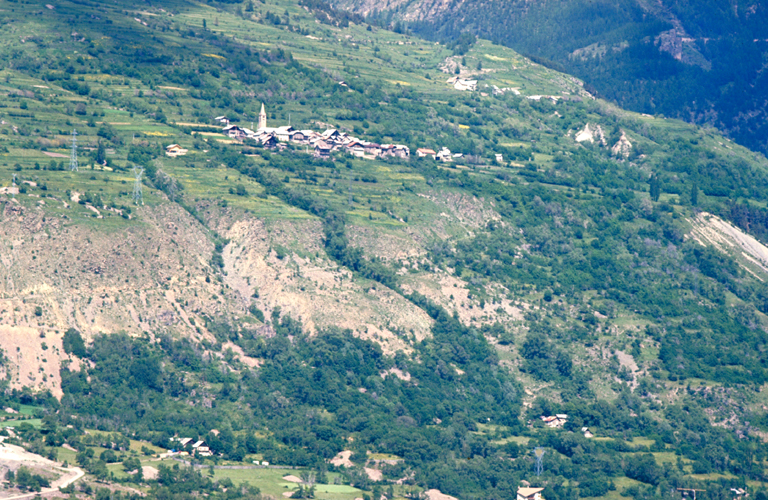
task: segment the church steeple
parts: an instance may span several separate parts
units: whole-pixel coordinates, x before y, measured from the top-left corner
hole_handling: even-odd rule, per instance
[[[267,118],[264,105],[262,101],[261,110],[258,119],[258,129],[263,129],[267,127]]]

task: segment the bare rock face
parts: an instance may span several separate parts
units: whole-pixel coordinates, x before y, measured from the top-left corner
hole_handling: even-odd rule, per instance
[[[362,284],[346,269],[341,267],[324,253],[321,221],[314,219],[268,221],[237,213],[211,214],[211,226],[230,241],[222,253],[224,264],[224,283],[235,292],[242,308],[257,306],[268,318],[276,311],[302,321],[305,330],[310,333],[333,326],[351,330],[354,335],[379,343],[385,353],[393,353],[399,350],[410,351],[410,341],[420,340],[429,334],[432,321],[426,313],[392,290],[381,284]]]
[[[8,362],[1,368],[14,388],[30,387],[60,396],[60,367],[79,368],[79,361],[63,352],[62,337],[70,327],[79,331],[88,343],[97,335],[123,332],[136,336],[168,334],[196,339],[216,339],[206,328],[207,320],[227,322],[269,337],[275,334],[270,325],[254,316],[254,307],[262,310],[268,320],[274,312],[301,320],[307,334],[330,326],[350,329],[354,335],[380,343],[385,353],[410,350],[410,344],[429,335],[432,321],[426,313],[397,293],[379,284],[363,283],[324,254],[322,223],[316,219],[278,220],[268,221],[213,205],[197,207],[205,217],[205,226],[176,204],[169,203],[137,209],[134,220],[117,229],[97,224],[84,224],[57,217],[47,217],[42,209],[23,207],[5,199],[0,220],[0,325],[0,346]],[[211,228],[229,240],[217,258]]]
[[[587,123],[582,130],[576,133],[575,138],[576,142],[586,142],[593,143],[597,142],[602,146],[606,146],[607,142],[603,131],[600,125],[592,125]]]
[[[428,0],[424,1],[420,0],[335,0],[332,4],[336,7],[355,12],[364,15],[371,14],[377,12],[388,11],[400,13],[399,17],[404,21],[418,21],[431,20],[435,19],[445,12],[452,11],[456,11],[462,8],[466,0]]]
[[[698,66],[706,70],[710,70],[712,66],[711,62],[704,57],[698,49],[696,39],[689,36],[686,32],[679,27],[661,33],[656,37],[655,41],[660,51],[668,53],[677,60],[685,64]]]
[[[137,211],[139,220],[128,223],[118,229],[78,223],[62,218],[46,216],[41,208],[20,209],[7,200],[0,226],[0,317],[5,329],[0,335],[0,347],[5,353],[8,363],[5,368],[13,387],[27,386],[39,389],[49,389],[56,396],[61,396],[59,373],[62,363],[69,361],[71,369],[79,364],[62,351],[61,340],[66,329],[75,328],[88,340],[101,333],[125,332],[134,335],[170,333],[193,337],[207,336],[203,315],[230,316],[242,313],[235,301],[226,300],[231,293],[215,280],[210,263],[214,248],[202,226],[184,210],[173,204],[142,208]]]
[[[611,151],[613,155],[619,157],[628,158],[632,148],[632,144],[627,137],[625,132],[622,129],[621,137],[613,147],[612,145]]]

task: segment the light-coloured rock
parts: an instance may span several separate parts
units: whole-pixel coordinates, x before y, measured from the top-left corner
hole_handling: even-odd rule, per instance
[[[340,466],[349,467],[353,467],[354,465],[350,459],[353,454],[352,450],[345,450],[338,453],[334,458],[330,460],[330,463],[338,467]]]
[[[627,137],[625,131],[622,130],[620,138],[614,146],[612,146],[611,151],[614,156],[619,156],[624,158],[628,158],[630,153],[633,146]]]

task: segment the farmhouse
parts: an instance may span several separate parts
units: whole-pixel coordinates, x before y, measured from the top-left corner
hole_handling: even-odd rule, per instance
[[[183,156],[187,154],[188,150],[183,148],[177,144],[172,144],[166,147],[166,156],[172,157]]]
[[[566,422],[567,422],[568,416],[567,414],[557,414],[553,416],[541,416],[540,418],[548,427],[552,428],[556,428],[563,427]]]
[[[477,88],[477,80],[457,79],[453,86],[456,90],[467,91],[475,91]]]
[[[436,155],[435,158],[440,161],[445,162],[449,162],[453,161],[453,159],[451,151],[447,148],[443,147]]]
[[[203,440],[199,440],[192,445],[193,450],[200,456],[212,456],[213,454],[209,448]]]
[[[519,487],[518,489],[516,499],[519,500],[544,500],[541,494],[544,488]]]
[[[431,155],[434,159],[437,153],[434,150],[426,148],[418,148],[417,151],[417,156],[421,158],[426,156]]]

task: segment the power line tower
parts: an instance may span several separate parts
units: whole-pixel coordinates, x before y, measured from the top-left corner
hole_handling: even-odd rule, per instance
[[[70,171],[78,172],[77,146],[76,140],[77,132],[73,128],[72,135],[72,147],[70,161]]]
[[[540,447],[535,448],[534,453],[536,459],[535,470],[536,476],[540,476],[542,472],[543,468],[543,457],[545,453],[545,449]]]
[[[133,192],[133,200],[136,205],[140,205],[143,204],[142,189],[141,179],[144,169],[138,167],[134,164],[133,171],[135,180]]]

